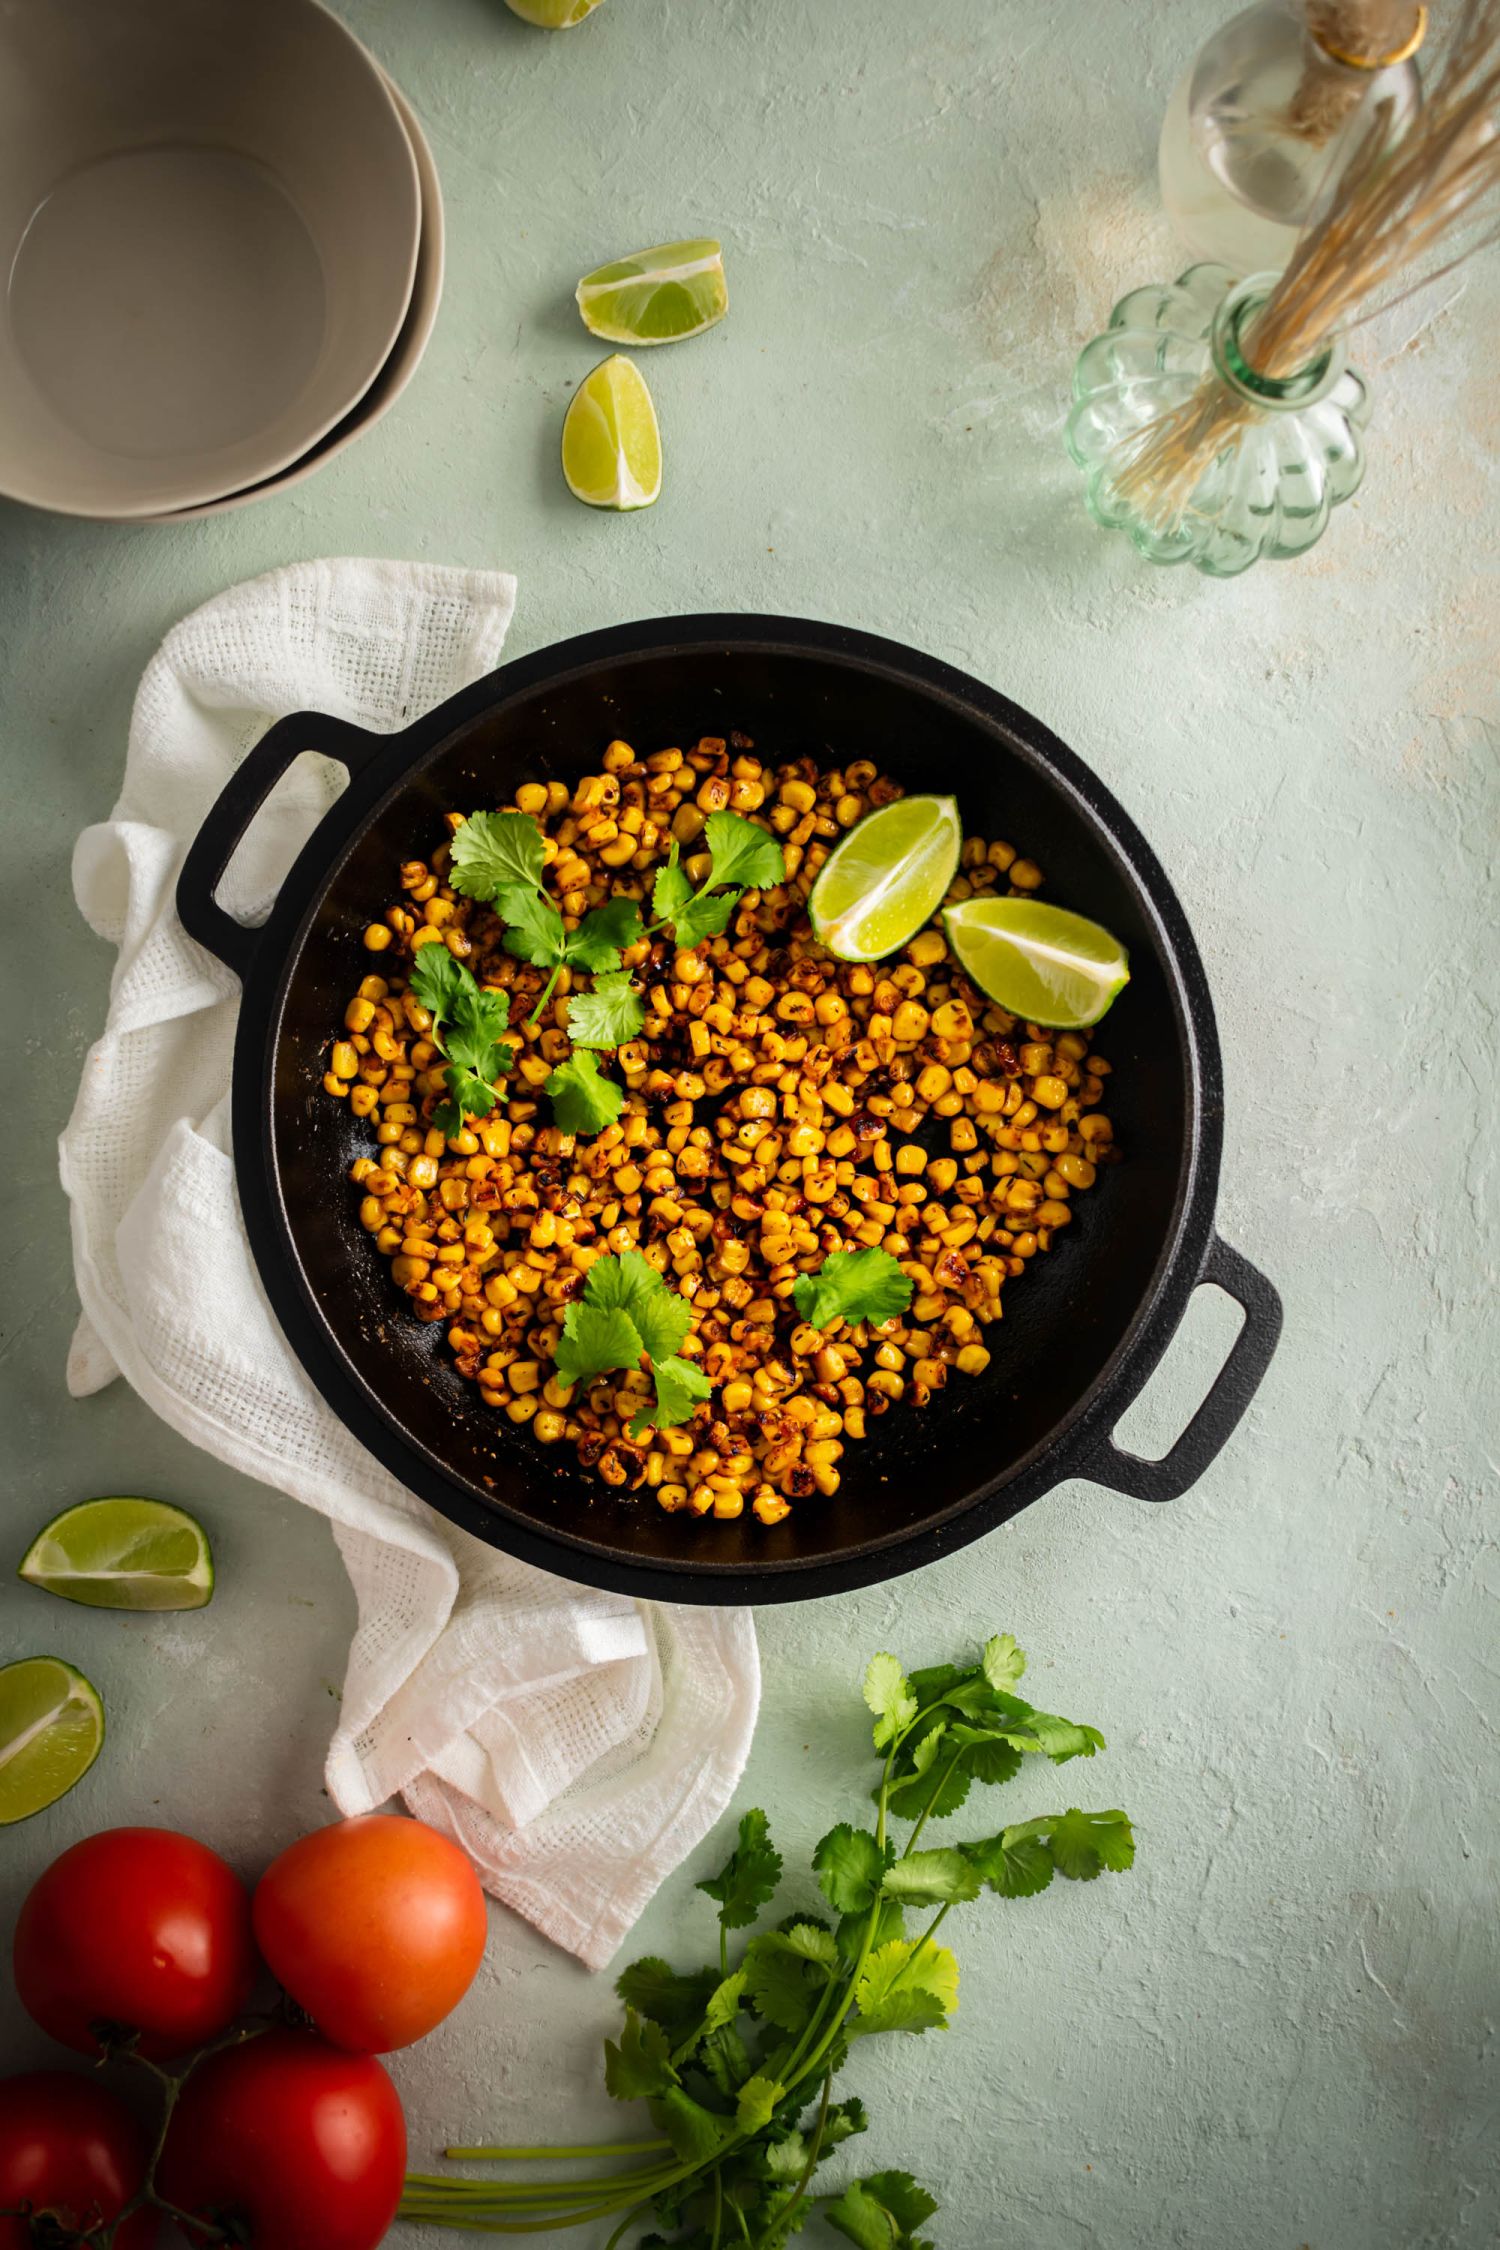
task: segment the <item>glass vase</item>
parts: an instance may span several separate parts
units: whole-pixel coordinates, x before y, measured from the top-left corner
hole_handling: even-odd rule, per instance
[[[1116,304],[1107,330],[1085,347],[1076,365],[1066,444],[1085,475],[1088,506],[1102,527],[1124,530],[1141,553],[1156,563],[1187,562],[1212,577],[1235,576],[1260,559],[1284,560],[1306,552],[1325,531],[1333,508],[1352,496],[1362,479],[1369,394],[1335,338],[1293,375],[1274,379],[1258,373],[1246,357],[1243,333],[1278,277],[1261,273],[1241,283],[1222,265],[1200,264],[1173,282],[1136,289]]]
[[[1415,57],[1426,27],[1426,11],[1413,0],[1259,0],[1212,36],[1180,80],[1169,104],[1159,144],[1159,174],[1164,207],[1182,243],[1196,258],[1223,263],[1238,275],[1285,267],[1299,233],[1320,198],[1340,173],[1377,104],[1389,103],[1389,133],[1404,134],[1421,106],[1421,82]]]

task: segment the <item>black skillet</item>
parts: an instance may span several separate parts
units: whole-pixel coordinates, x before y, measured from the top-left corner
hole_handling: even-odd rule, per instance
[[[244,1221],[267,1294],[293,1351],[330,1406],[388,1470],[457,1524],[508,1552],[577,1580],[671,1602],[766,1603],[818,1596],[896,1576],[967,1544],[1072,1476],[1153,1502],[1181,1496],[1211,1463],[1243,1415],[1273,1355],[1282,1316],[1275,1288],[1213,1230],[1222,1134],[1222,1073],[1209,989],[1185,916],[1161,868],[1128,816],[1086,767],[1036,720],[981,683],[919,652],[845,628],[778,617],[707,616],[641,622],[573,639],[505,666],[391,737],[307,713],[279,721],[248,756],[207,817],[181,872],[177,904],[187,931],[236,972],[244,985],[234,1062],[233,1139]],[[1102,921],[1128,944],[1133,976],[1098,1038],[1114,1069],[1108,1104],[1127,1161],[1103,1174],[1065,1235],[1008,1292],[985,1376],[955,1381],[923,1411],[893,1410],[845,1454],[837,1497],[798,1505],[779,1527],[664,1514],[647,1495],[622,1499],[494,1414],[452,1368],[441,1330],[414,1323],[358,1219],[347,1167],[367,1146],[366,1129],[321,1089],[328,1043],[358,980],[373,966],[360,934],[390,899],[397,862],[435,848],[444,812],[498,804],[525,778],[576,778],[617,734],[642,749],[743,730],[770,760],[807,752],[831,764],[868,756],[912,789],[956,792],[967,832],[1008,838],[1045,868],[1048,897]],[[247,929],[216,904],[214,891],[251,819],[295,758],[308,750],[340,761],[350,782],[297,859],[263,928]],[[1210,1391],[1168,1454],[1153,1462],[1120,1449],[1110,1434],[1162,1355],[1199,1283],[1215,1283],[1243,1307],[1244,1323]]]

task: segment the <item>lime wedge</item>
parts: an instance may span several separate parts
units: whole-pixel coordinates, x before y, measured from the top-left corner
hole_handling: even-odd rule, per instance
[[[921,795],[899,799],[865,817],[841,840],[820,871],[808,904],[815,935],[836,957],[851,961],[874,961],[889,955],[918,931],[940,905],[958,865],[963,833],[955,798]]]
[[[575,296],[586,328],[599,337],[617,343],[653,345],[696,335],[721,320],[729,306],[720,243],[706,238],[656,246],[599,268],[579,282]]]
[[[569,28],[581,22],[600,4],[602,0],[506,0],[511,11],[530,24],[547,29]]]
[[[967,900],[945,912],[944,923],[953,953],[968,975],[993,1000],[1020,1019],[1059,1029],[1085,1029],[1101,1020],[1129,979],[1128,957],[1121,943],[1099,925],[1079,915],[1031,898],[979,898]]]
[[[105,1734],[104,1709],[97,1692],[83,1674],[61,1659],[42,1655],[0,1667],[0,1826],[26,1819],[66,1794],[86,1773],[99,1753]]]
[[[19,1565],[19,1576],[28,1583],[87,1607],[132,1611],[177,1611],[206,1607],[214,1591],[214,1565],[208,1538],[200,1525],[185,1511],[161,1501],[132,1497],[106,1497],[84,1502],[61,1513],[39,1535]]]
[[[571,493],[589,505],[623,512],[647,507],[657,499],[661,486],[662,461],[660,437],[653,405],[644,379],[629,358],[616,354],[596,367],[580,386],[568,408],[562,434],[562,466]]]

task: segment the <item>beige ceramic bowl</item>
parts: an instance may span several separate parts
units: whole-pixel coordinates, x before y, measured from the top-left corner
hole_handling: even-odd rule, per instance
[[[424,353],[436,319],[444,277],[445,235],[441,188],[433,155],[419,122],[397,85],[387,80],[413,147],[421,185],[422,217],[415,278],[407,316],[390,357],[357,406],[304,456],[273,478],[195,508],[173,511],[148,519],[155,522],[183,522],[212,516],[266,499],[300,485],[372,428],[406,388]]]
[[[416,159],[386,81],[371,57],[316,0],[7,0],[0,8],[0,269],[9,273],[0,331],[0,493],[58,511],[104,518],[146,517],[202,503],[269,477],[300,457],[356,405],[388,358],[408,312],[422,216]]]

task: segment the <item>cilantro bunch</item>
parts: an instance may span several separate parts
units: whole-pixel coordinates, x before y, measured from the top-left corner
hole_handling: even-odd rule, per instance
[[[450,848],[449,880],[454,890],[490,905],[505,925],[502,943],[512,955],[549,973],[528,1021],[538,1022],[564,968],[592,976],[592,989],[569,996],[567,1029],[573,1051],[544,1085],[560,1130],[594,1136],[619,1115],[624,1103],[623,1089],[600,1071],[594,1052],[620,1047],[644,1028],[645,1010],[622,963],[623,953],[669,927],[679,948],[689,949],[723,930],[746,887],[764,888],[785,879],[784,849],[763,827],[727,810],[709,816],[702,831],[711,866],[696,890],[683,870],[677,841],[655,879],[649,927],[634,898],[617,898],[584,914],[576,931],[568,932],[560,907],[543,889],[545,857],[542,833],[532,816],[516,812],[475,812],[455,831]]]
[[[647,2102],[655,2136],[591,2149],[449,2149],[448,2155],[525,2161],[545,2156],[629,2156],[630,2165],[561,2183],[410,2177],[399,2215],[415,2222],[517,2233],[562,2230],[592,2219],[615,2221],[606,2250],[641,2223],[655,2225],[638,2250],[784,2250],[814,2217],[858,2250],[935,2250],[922,2233],[937,2199],[903,2170],[870,2170],[836,2190],[815,2185],[821,2164],[842,2144],[868,2130],[860,2100],[833,2100],[833,2082],[861,2039],[887,2033],[917,2035],[946,2028],[958,1998],[958,1963],[936,1934],[953,1908],[987,1893],[1011,1900],[1036,1895],[1057,1875],[1082,1882],[1132,1866],[1135,1844],[1124,1812],[1066,1809],[953,1843],[918,1848],[929,1823],[960,1810],[974,1787],[1005,1784],[1033,1757],[1058,1766],[1104,1747],[1098,1730],[1038,1710],[1014,1693],[1026,1660],[1010,1634],[991,1638],[976,1665],[943,1665],[908,1675],[891,1654],[876,1655],[863,1681],[880,1767],[873,1824],[839,1823],[820,1840],[811,1859],[818,1898],[754,1935],[731,1960],[730,1933],[756,1928],[778,1892],[783,1870],[762,1811],[745,1813],[728,1864],[698,1887],[719,1905],[718,1963],[680,1972],[655,1956],[632,1963],[617,1981],[626,2012],[620,2035],[605,2044],[605,2087],[617,2100]],[[901,1845],[891,1832],[896,1821],[913,1824]]]
[[[600,1257],[589,1269],[582,1297],[568,1307],[555,1357],[559,1374],[569,1385],[590,1381],[600,1373],[637,1368],[648,1361],[656,1392],[655,1406],[635,1415],[628,1426],[631,1439],[639,1439],[650,1426],[669,1427],[685,1422],[712,1389],[706,1375],[693,1361],[677,1356],[692,1319],[690,1306],[638,1251]]]

